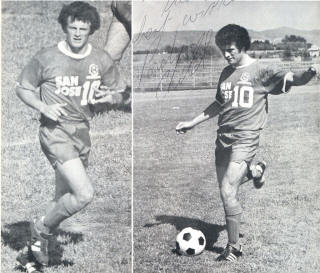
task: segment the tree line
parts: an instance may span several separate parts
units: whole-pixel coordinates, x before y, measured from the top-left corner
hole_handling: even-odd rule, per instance
[[[305,58],[311,57],[310,56],[307,50],[313,45],[307,42],[307,40],[303,37],[295,35],[286,35],[281,41],[277,43],[273,43],[268,40],[256,40],[251,43],[250,51],[252,51],[254,56],[256,51],[282,51],[282,59],[289,59],[293,56],[297,56],[299,55]],[[167,45],[163,48],[152,50],[139,50],[134,52],[134,54],[173,54],[179,54],[181,60],[204,59],[210,57],[220,57],[221,55],[220,50],[216,46],[212,46],[195,44],[189,44],[191,45],[173,46]]]

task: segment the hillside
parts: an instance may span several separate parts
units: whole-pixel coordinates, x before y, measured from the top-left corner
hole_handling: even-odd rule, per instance
[[[299,30],[292,28],[284,27],[280,27],[280,28],[262,31],[261,32],[249,30],[251,31],[249,31],[251,38],[256,39],[262,39],[266,40],[267,39],[273,42],[275,40],[280,40],[286,35],[296,35],[304,37],[307,41],[312,43],[313,44],[319,45],[320,43],[320,30],[304,31],[306,30]]]
[[[165,47],[166,45],[177,46],[188,45],[194,43],[203,45],[206,44],[214,45],[214,39],[216,32],[212,31],[200,31],[173,31],[165,32],[143,33],[135,34],[133,39],[134,45],[134,51],[161,48]],[[249,30],[250,37],[253,39],[260,39],[274,41],[279,41],[286,35],[298,35],[303,37],[309,42],[313,44],[320,45],[320,30],[316,30],[308,31],[299,30],[292,28],[282,27],[280,28],[262,31]]]

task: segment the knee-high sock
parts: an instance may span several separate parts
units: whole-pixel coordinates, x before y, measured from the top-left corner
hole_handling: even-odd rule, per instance
[[[228,243],[234,246],[238,247],[240,228],[240,224],[242,212],[242,209],[240,203],[237,203],[239,204],[233,207],[227,207],[225,208],[227,233],[228,233]]]

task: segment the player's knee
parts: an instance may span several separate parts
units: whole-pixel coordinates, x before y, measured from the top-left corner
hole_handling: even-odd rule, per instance
[[[223,185],[220,189],[220,193],[221,195],[222,201],[225,207],[232,207],[237,206],[238,202],[237,195],[237,190],[229,186],[225,186],[224,188]]]
[[[77,198],[79,209],[81,209],[87,206],[93,199],[93,194],[85,193],[87,194],[82,194]]]
[[[232,199],[236,197],[236,190],[234,189],[229,185],[222,185],[222,187],[220,189],[220,193],[223,200],[224,201],[228,201],[226,200]]]
[[[79,207],[82,208],[86,207],[88,204],[92,202],[94,195],[94,190],[92,186],[90,186],[83,190],[77,195],[77,199]]]

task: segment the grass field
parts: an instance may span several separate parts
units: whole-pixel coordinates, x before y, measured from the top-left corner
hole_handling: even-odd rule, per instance
[[[40,149],[37,134],[39,123],[37,113],[26,106],[16,97],[14,90],[16,80],[22,68],[37,51],[44,47],[52,46],[63,38],[63,33],[56,20],[59,11],[64,2],[57,1],[45,2],[11,2],[2,2],[2,83],[1,140],[2,144],[1,187],[1,272],[12,273],[21,271],[15,265],[15,259],[18,252],[25,244],[30,235],[29,222],[33,217],[38,217],[44,213],[40,208],[54,196],[54,172]],[[57,237],[52,243],[50,249],[52,259],[51,265],[43,271],[49,273],[69,273],[73,272],[94,273],[126,273],[131,271],[131,112],[112,110],[94,119],[91,123],[92,149],[88,173],[93,182],[96,191],[94,201],[84,210],[62,224]],[[99,47],[103,45],[111,18],[110,2],[92,2],[101,13],[102,21],[101,31],[96,32],[92,38],[92,43]],[[131,64],[130,49],[128,49],[121,64],[121,69],[127,80],[131,81],[130,70]]]
[[[302,272],[314,273],[319,272],[320,264],[319,246],[320,242],[319,220],[320,206],[319,162],[320,158],[319,144],[320,122],[319,116],[320,104],[320,86],[294,87],[290,94],[270,97],[270,107],[269,122],[263,133],[257,158],[266,160],[268,164],[266,185],[260,190],[255,189],[251,183],[244,184],[241,188],[240,197],[244,210],[241,229],[241,240],[244,247],[244,258],[233,264],[218,263],[213,260],[224,248],[227,241],[223,210],[219,195],[214,166],[214,148],[216,120],[208,121],[185,135],[176,135],[174,129],[179,121],[190,119],[202,111],[214,97],[214,90],[134,94],[134,101],[134,238],[134,272],[200,273],[221,272],[297,273]],[[199,256],[191,258],[178,256],[172,252],[175,246],[175,238],[179,231],[188,225],[203,230],[207,240],[206,250]]]

